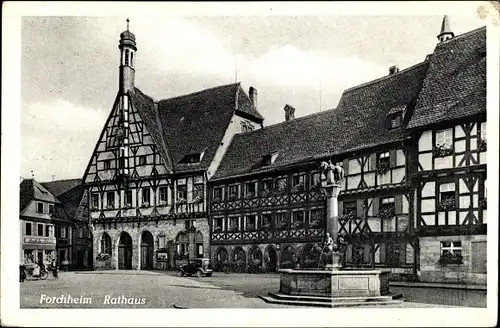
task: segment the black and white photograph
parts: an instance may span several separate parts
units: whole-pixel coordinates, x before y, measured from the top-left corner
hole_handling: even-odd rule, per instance
[[[496,1],[460,2],[243,2],[108,2],[6,2],[2,16],[2,323],[17,326],[395,326],[496,326],[498,289],[498,144],[500,7]]]

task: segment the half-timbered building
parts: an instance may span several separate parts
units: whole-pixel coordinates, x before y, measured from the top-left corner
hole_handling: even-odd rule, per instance
[[[440,42],[432,55],[427,75],[408,128],[411,133],[413,185],[416,231],[420,245],[420,279],[428,281],[459,281],[471,283],[486,283],[486,142],[486,28],[481,28],[455,37],[447,24],[443,23],[443,29],[439,36]]]
[[[326,160],[342,165],[346,175],[339,198],[339,232],[348,243],[344,259],[347,265],[361,267],[389,267],[398,278],[440,281],[471,281],[478,277],[485,280],[486,246],[485,83],[486,41],[484,28],[455,37],[445,16],[436,50],[421,63],[400,71],[397,66],[391,67],[387,76],[344,91],[337,108],[295,119],[293,106],[285,105],[285,122],[235,136],[210,185],[210,218],[212,259],[219,270],[226,263],[234,263],[235,268],[272,271],[279,267],[317,267],[319,256],[317,246],[324,234],[324,199],[319,187],[319,162]]]
[[[157,101],[145,94],[135,87],[134,77],[137,46],[134,34],[127,30],[120,35],[120,73],[119,90],[110,113],[91,157],[82,182],[89,191],[90,220],[93,227],[94,267],[98,269],[165,269],[177,266],[188,258],[209,256],[209,233],[206,202],[206,183],[214,174],[222,157],[234,134],[262,127],[263,118],[257,111],[257,90],[250,88],[248,96],[238,83],[221,86],[174,98]]]

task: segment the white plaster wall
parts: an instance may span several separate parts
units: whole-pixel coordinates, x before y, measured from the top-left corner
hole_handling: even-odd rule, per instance
[[[432,131],[424,131],[419,139],[418,148],[419,151],[423,151],[432,150]]]

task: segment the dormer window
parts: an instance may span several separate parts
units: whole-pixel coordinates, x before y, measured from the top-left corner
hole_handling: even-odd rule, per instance
[[[43,214],[44,210],[44,204],[41,202],[37,202],[37,208],[36,212],[42,214]]]
[[[268,166],[273,165],[278,155],[278,152],[277,152],[263,156],[263,166]]]
[[[205,152],[200,152],[202,153],[195,153],[189,154],[183,157],[181,161],[178,162],[181,164],[193,164],[200,163],[203,157],[204,153]]]
[[[401,126],[402,122],[402,119],[401,114],[396,114],[398,115],[393,115],[390,119],[390,128],[393,129],[394,129]]]

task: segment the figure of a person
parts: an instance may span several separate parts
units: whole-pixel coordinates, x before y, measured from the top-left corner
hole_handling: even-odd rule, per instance
[[[329,253],[333,251],[333,246],[334,242],[333,239],[327,231],[325,238],[324,248],[327,248]]]

